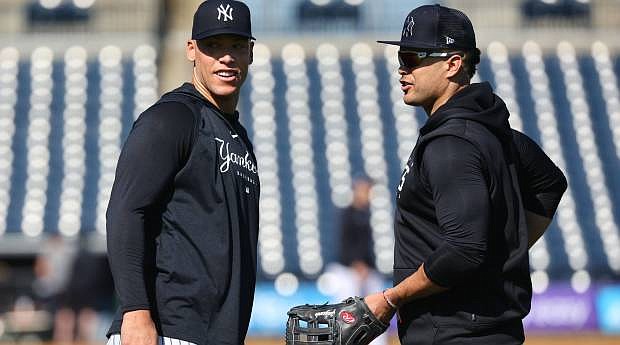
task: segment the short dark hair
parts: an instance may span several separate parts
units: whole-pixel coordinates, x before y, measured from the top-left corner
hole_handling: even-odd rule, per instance
[[[465,51],[462,59],[463,61],[463,69],[466,73],[468,75],[469,79],[473,78],[476,71],[476,65],[480,63],[480,59],[481,51],[477,48],[471,50]]]

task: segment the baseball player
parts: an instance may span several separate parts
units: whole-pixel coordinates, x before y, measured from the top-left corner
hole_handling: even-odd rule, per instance
[[[470,84],[481,52],[477,49],[473,27],[467,16],[460,11],[438,5],[425,5],[412,10],[405,20],[400,41],[378,41],[399,46],[399,74],[404,103],[423,107],[429,118],[420,131],[418,141],[407,163],[397,189],[397,208],[395,219],[394,287],[365,298],[368,308],[381,320],[386,323],[397,310],[399,337],[403,344],[522,344],[524,340],[522,318],[529,312],[532,293],[527,250],[544,232],[551,220],[567,184],[563,174],[534,142],[525,135],[510,128],[506,105],[492,90],[488,83]]]
[[[252,146],[236,112],[240,89],[245,81],[252,59],[253,41],[249,9],[244,3],[232,0],[204,1],[195,12],[191,37],[186,46],[187,58],[194,64],[192,81],[166,94],[138,118],[122,150],[107,213],[107,240],[109,260],[120,305],[119,311],[108,332],[108,344],[138,345],[175,344],[242,344],[246,335],[252,308],[256,276],[256,253],[258,230],[259,177]]]

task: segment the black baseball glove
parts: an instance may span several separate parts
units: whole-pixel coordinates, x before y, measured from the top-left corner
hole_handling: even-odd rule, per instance
[[[291,308],[288,312],[288,319],[286,331],[286,345],[304,344],[321,345],[367,345],[375,338],[387,330],[389,325],[384,323],[376,318],[362,298],[358,297],[351,297],[338,304],[308,305],[302,305]]]

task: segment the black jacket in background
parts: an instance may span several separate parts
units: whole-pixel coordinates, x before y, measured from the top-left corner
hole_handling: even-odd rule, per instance
[[[373,249],[373,245],[372,228],[370,222],[370,211],[368,207],[360,209],[352,206],[348,206],[341,211],[340,238],[339,260],[341,264],[349,266],[355,261],[361,261],[371,268],[375,268],[375,259]]]
[[[143,113],[135,123],[121,153],[107,213],[108,256],[121,308],[107,334],[119,333],[123,312],[140,309],[150,309],[160,335],[200,344],[240,344],[244,341],[250,318],[256,280],[259,184],[256,162],[249,139],[236,114],[224,114],[200,95],[192,84],[186,84],[163,96],[160,101]]]
[[[403,344],[428,344],[469,339],[481,344],[520,344],[524,338],[521,320],[529,311],[532,293],[529,269],[527,225],[525,219],[525,209],[551,217],[567,185],[563,174],[533,142],[510,128],[508,121],[509,113],[503,101],[493,93],[488,83],[467,85],[434,113],[421,129],[418,141],[410,157],[399,185],[395,225],[394,283],[398,284],[413,273],[424,263],[426,273],[432,281],[450,289],[445,292],[411,302],[400,309],[399,335]],[[545,214],[542,204],[528,205],[521,200],[537,200],[537,195],[545,195],[550,202],[544,202],[551,210]],[[429,330],[431,336],[424,336],[424,330]]]

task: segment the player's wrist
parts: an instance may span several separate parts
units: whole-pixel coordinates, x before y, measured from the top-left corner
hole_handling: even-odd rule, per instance
[[[384,290],[383,289],[382,294],[384,299],[386,303],[391,309],[396,310],[400,307],[399,306],[393,296],[390,296],[390,293],[392,289],[388,288]]]
[[[123,324],[127,323],[137,325],[149,325],[153,323],[153,321],[149,310],[135,310],[131,311],[123,313]]]

